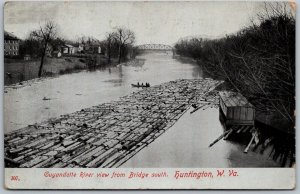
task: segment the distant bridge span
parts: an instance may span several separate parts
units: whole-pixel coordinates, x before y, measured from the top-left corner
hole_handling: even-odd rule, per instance
[[[161,51],[173,51],[173,47],[169,45],[159,44],[142,44],[144,45],[139,45],[137,46],[138,50],[149,50],[156,51],[154,50]]]

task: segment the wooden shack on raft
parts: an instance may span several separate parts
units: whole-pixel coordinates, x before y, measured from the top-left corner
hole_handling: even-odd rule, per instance
[[[254,125],[255,115],[255,110],[253,105],[243,96],[240,93],[228,91],[221,91],[223,92],[219,92],[220,100],[220,120],[223,116],[222,120],[224,120],[224,125],[225,123],[226,127],[236,125]]]

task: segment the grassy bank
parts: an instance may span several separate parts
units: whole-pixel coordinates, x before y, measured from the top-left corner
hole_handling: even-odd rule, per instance
[[[55,58],[46,58],[43,69],[43,77],[49,77],[64,74],[76,72],[86,69],[95,69],[104,67],[110,65],[117,65],[117,59],[112,59],[110,64],[107,63],[107,59],[103,56],[97,56],[92,59],[86,58],[69,57]],[[9,85],[37,78],[38,76],[38,72],[40,64],[40,60],[36,59],[25,61],[21,59],[5,59],[4,67],[5,77],[5,85]]]

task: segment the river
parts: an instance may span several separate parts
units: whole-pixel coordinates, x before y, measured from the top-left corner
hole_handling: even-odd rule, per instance
[[[144,64],[139,66],[121,65],[117,67],[104,69],[95,71],[84,71],[77,73],[62,75],[58,77],[43,80],[30,85],[15,89],[8,90],[4,95],[4,125],[5,133],[24,127],[30,124],[41,122],[50,118],[77,111],[81,109],[118,99],[120,97],[128,94],[138,89],[130,87],[132,83],[143,82],[148,82],[152,85],[156,85],[161,83],[183,78],[183,79],[198,78],[204,77],[201,68],[197,65],[192,63],[180,61],[165,53],[147,53],[137,57],[138,60],[143,60]],[[187,113],[172,127],[165,133],[151,144],[125,163],[122,167],[273,167],[278,165],[271,160],[267,159],[267,155],[262,155],[250,151],[247,155],[243,153],[244,146],[239,144],[221,140],[211,148],[207,146],[223,132],[223,130],[218,118],[219,111],[211,108],[205,110],[200,110],[192,114]]]

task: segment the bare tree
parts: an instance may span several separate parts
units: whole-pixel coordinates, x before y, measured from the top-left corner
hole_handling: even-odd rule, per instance
[[[109,32],[111,33],[107,33],[106,38],[106,50],[108,59],[108,63],[112,62],[111,61],[112,47],[112,45],[114,40],[116,36],[116,33],[114,32]]]
[[[118,43],[119,47],[118,62],[119,64],[121,61],[122,55],[122,51],[127,45],[131,45],[133,44],[135,40],[135,36],[134,32],[129,29],[125,28],[119,27],[114,34],[115,38],[115,39]]]
[[[55,39],[56,35],[57,35],[56,33],[57,27],[54,22],[50,21],[47,21],[42,27],[40,24],[40,28],[37,30],[31,32],[30,35],[30,36],[39,41],[42,46],[41,59],[38,75],[38,77],[41,77],[42,73],[43,65],[44,65],[44,61],[46,54],[48,46],[51,40]]]
[[[226,79],[235,90],[241,93],[253,102],[257,110],[268,113],[272,112],[278,115],[289,123],[291,127],[289,129],[293,130],[295,119],[294,115],[295,103],[294,97],[295,95],[295,19],[292,13],[288,8],[286,3],[275,3],[265,4],[265,10],[258,17],[256,21],[253,25],[243,29],[236,34],[213,40],[200,41],[196,39],[180,40],[175,46],[178,53],[183,55],[192,57],[199,60],[204,68],[211,72],[215,77],[216,75]]]

